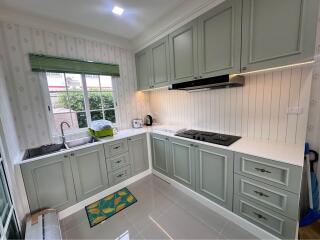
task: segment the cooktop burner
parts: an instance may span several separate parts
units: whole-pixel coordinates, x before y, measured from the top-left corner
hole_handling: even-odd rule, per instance
[[[194,130],[190,129],[192,130],[188,130],[175,134],[177,136],[193,139],[206,142],[212,143],[225,146],[228,146],[232,144],[241,138],[242,137],[237,136],[221,134],[211,132],[207,132]]]

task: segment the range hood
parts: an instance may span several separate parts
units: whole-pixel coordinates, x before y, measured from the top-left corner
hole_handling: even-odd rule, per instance
[[[168,89],[171,90],[183,90],[190,91],[204,89],[213,89],[224,88],[239,87],[244,85],[245,79],[244,81],[244,76],[236,75],[223,75],[221,76],[220,76],[209,78],[202,79],[186,82],[174,84]]]

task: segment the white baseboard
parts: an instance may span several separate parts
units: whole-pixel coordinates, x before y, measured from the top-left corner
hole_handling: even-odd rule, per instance
[[[279,238],[264,230],[243,218],[239,216],[227,209],[215,203],[210,200],[199,194],[170,178],[152,169],[152,173],[157,176],[164,180],[194,199],[198,201],[207,207],[226,218],[230,221],[238,225],[257,237],[257,238],[262,239],[279,239]]]
[[[151,169],[149,169],[145,171],[126,180],[103,191],[97,194],[78,203],[60,212],[59,213],[59,218],[60,220],[65,218],[75,213],[84,208],[88,205],[103,198],[104,197],[113,193],[137,181],[143,178],[152,173]]]

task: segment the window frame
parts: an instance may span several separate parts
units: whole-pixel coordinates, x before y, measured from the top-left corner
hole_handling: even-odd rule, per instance
[[[53,109],[50,96],[50,93],[47,80],[47,72],[41,72],[40,75],[41,80],[40,83],[43,95],[44,105],[44,110],[46,111],[48,128],[49,128],[51,133],[50,135],[52,141],[54,137],[61,136],[60,130],[55,127],[54,120],[54,116]],[[86,79],[86,75],[92,75],[94,74],[78,73],[74,74],[81,74],[81,80],[83,89],[85,110],[87,123],[89,127],[92,122],[91,116],[91,112],[98,109],[90,109],[88,92]],[[114,106],[113,108],[104,109],[102,104],[102,108],[97,110],[104,112],[105,110],[109,110],[114,109],[115,113],[115,123],[113,123],[113,127],[118,127],[118,103],[116,90],[114,78],[113,76],[108,76],[111,78],[112,86],[112,94]],[[69,130],[65,135],[69,135],[87,132],[88,131],[88,127],[84,127],[86,128],[81,128]],[[66,82],[66,74],[68,74],[64,72],[61,72],[63,75]],[[99,79],[99,84],[101,85],[100,79],[100,75],[97,75]],[[100,88],[98,92],[103,92],[100,85]]]
[[[9,201],[8,204],[10,205],[6,206],[9,208],[7,214],[6,219],[3,219],[1,215],[0,218],[0,239],[3,240],[7,240],[6,236],[8,232],[9,224],[10,226],[11,221],[15,221],[15,227],[17,228],[17,232],[20,236],[20,231],[16,217],[15,212],[14,206],[13,204],[8,182],[6,176],[5,164],[4,163],[3,158],[0,157],[0,176],[3,186],[4,192]]]

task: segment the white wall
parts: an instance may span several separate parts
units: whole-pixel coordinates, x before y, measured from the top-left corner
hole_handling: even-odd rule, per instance
[[[166,124],[172,124],[184,127],[210,130],[228,134],[233,134],[256,139],[261,139],[287,143],[300,143],[305,141],[307,122],[310,90],[312,78],[312,65],[307,65],[302,67],[292,68],[285,69],[285,70],[246,75],[244,87],[227,89],[222,89],[189,93],[184,91],[180,91],[158,90],[150,93],[150,100],[151,110],[155,118],[160,122]],[[287,111],[289,107],[301,107],[304,111],[300,114],[287,115]]]
[[[128,128],[132,119],[137,117],[141,118],[149,112],[148,103],[148,94],[140,93],[135,92],[136,86],[136,78],[134,58],[132,51],[123,46],[122,39],[118,40],[121,46],[117,46],[108,42],[108,39],[92,39],[91,35],[85,36],[83,32],[79,35],[72,32],[66,33],[68,28],[61,26],[61,30],[57,31],[55,27],[50,28],[51,24],[46,28],[35,27],[26,20],[28,24],[7,18],[9,19],[0,21],[0,58],[4,63],[4,68],[5,76],[9,79],[8,86],[9,97],[12,101],[13,111],[13,116],[17,131],[18,138],[22,148],[29,148],[48,143],[50,142],[50,133],[48,123],[46,116],[46,106],[43,105],[39,74],[31,72],[28,57],[28,53],[37,53],[48,54],[58,56],[99,61],[109,63],[116,63],[120,65],[120,78],[114,78],[116,97],[118,101],[117,118],[120,128]],[[110,42],[115,42],[113,37]]]
[[[21,185],[17,184],[17,179],[15,175],[15,167],[13,161],[10,159],[15,159],[21,155],[21,150],[18,141],[13,119],[12,111],[9,98],[7,91],[6,80],[3,73],[2,67],[2,63],[0,60],[0,94],[1,98],[0,105],[0,151],[2,155],[4,161],[5,169],[10,190],[12,195],[13,201],[19,222],[20,224],[25,215],[25,208],[24,204],[27,196],[23,195],[25,189],[21,189]]]

